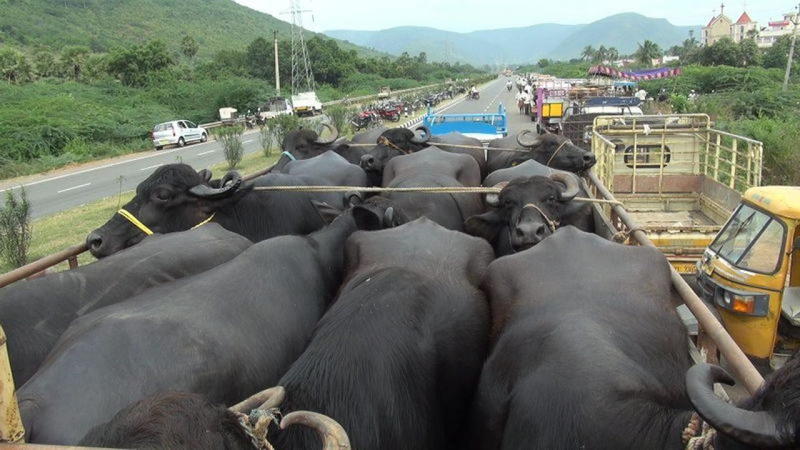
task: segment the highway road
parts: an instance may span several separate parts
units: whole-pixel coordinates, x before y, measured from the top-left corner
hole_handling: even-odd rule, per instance
[[[32,206],[32,217],[39,218],[80,206],[84,204],[134,189],[158,167],[170,163],[183,162],[199,170],[224,161],[220,144],[213,141],[200,144],[192,144],[182,148],[170,148],[159,151],[150,151],[85,165],[74,169],[60,170],[55,173],[27,178],[23,184]],[[495,112],[501,102],[509,109],[509,133],[518,133],[521,129],[533,127],[529,117],[519,115],[514,102],[515,88],[510,93],[505,89],[506,77],[501,77],[482,87],[480,100],[459,100],[439,110],[443,113],[468,113]],[[242,139],[246,153],[261,151],[257,131],[251,131],[244,134]],[[19,185],[0,182],[0,193],[12,189],[18,189]]]

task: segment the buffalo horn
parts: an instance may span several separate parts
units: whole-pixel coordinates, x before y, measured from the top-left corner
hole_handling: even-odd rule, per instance
[[[226,174],[220,182],[220,188],[214,188],[204,184],[200,184],[193,187],[189,190],[190,194],[202,198],[207,198],[212,199],[226,197],[236,192],[243,182],[241,175],[235,171],[231,171]]]
[[[417,144],[426,144],[430,140],[431,136],[431,132],[429,128],[423,125],[416,128],[415,130],[414,136],[411,140],[412,143]],[[416,132],[417,131],[423,131],[424,136],[420,137]]]
[[[485,198],[486,204],[492,207],[499,207],[499,193],[488,193]],[[509,182],[508,181],[504,181],[496,184],[493,188],[499,188],[500,190],[504,189]]]
[[[266,410],[278,407],[283,401],[285,397],[285,389],[281,386],[276,386],[260,392],[237,404],[230,407],[229,410],[236,413],[249,414],[251,410],[256,409]]]
[[[285,429],[289,426],[299,424],[307,426],[316,430],[323,443],[322,450],[350,450],[350,446],[349,439],[345,431],[339,423],[332,419],[324,415],[318,413],[306,411],[295,411],[283,417],[280,424],[281,429]]]
[[[531,140],[527,139],[527,136],[533,132],[530,130],[522,130],[517,136],[517,143],[521,146],[526,148],[530,148],[535,147],[541,144],[541,138],[538,136]]]
[[[713,388],[714,383],[722,383],[732,385],[736,382],[725,370],[718,366],[703,363],[695,365],[687,372],[686,379],[687,392],[690,401],[699,415],[715,429],[747,445],[759,448],[784,446],[790,444],[791,440],[781,436],[778,430],[776,421],[772,416],[765,412],[748,411],[727,403],[715,395]]]
[[[206,182],[210,181],[213,175],[211,171],[207,169],[203,169],[199,171],[198,170],[198,175]]]
[[[389,228],[393,226],[394,212],[394,208],[392,207],[388,207],[385,211],[383,217],[383,222],[385,227]]]
[[[329,129],[331,133],[331,137],[327,140],[322,140],[320,136],[317,137],[315,143],[322,145],[329,145],[336,141],[338,137],[338,130],[332,125],[327,123],[323,123],[322,126]]]
[[[563,173],[556,172],[551,174],[549,178],[554,181],[566,185],[565,189],[561,193],[561,197],[562,201],[569,201],[576,197],[579,192],[580,187],[577,181],[573,176]]]

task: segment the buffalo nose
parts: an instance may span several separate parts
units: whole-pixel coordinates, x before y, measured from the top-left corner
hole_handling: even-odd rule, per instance
[[[373,167],[375,162],[374,156],[370,155],[363,155],[361,158],[361,167],[364,168],[368,169]]]
[[[588,168],[592,167],[596,162],[596,158],[594,154],[588,153],[584,155],[583,159],[585,167]]]
[[[103,242],[101,235],[96,232],[92,232],[87,236],[86,243],[87,247],[93,254],[97,252],[102,246]]]
[[[522,242],[528,244],[535,244],[546,238],[548,228],[543,224],[520,224],[515,227],[515,233],[517,238]]]

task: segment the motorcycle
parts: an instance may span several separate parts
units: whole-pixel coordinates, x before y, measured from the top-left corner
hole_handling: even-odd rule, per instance
[[[480,98],[480,93],[478,92],[470,92],[469,94],[468,92],[466,99],[469,100],[479,100]]]
[[[507,86],[507,91],[511,91],[513,87],[513,84],[509,82],[508,84],[507,82],[506,88]]]
[[[371,110],[365,110],[357,115],[352,119],[350,123],[352,124],[356,131],[359,131],[366,128],[374,128],[382,124],[382,121],[378,115],[378,114]]]

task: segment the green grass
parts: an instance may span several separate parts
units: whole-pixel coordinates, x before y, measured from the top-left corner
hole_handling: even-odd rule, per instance
[[[127,191],[118,196],[116,195],[69,210],[33,221],[33,235],[28,259],[32,261],[83,242],[89,233],[107,221],[118,209],[120,205],[124,204],[133,197],[133,191]],[[278,154],[267,158],[259,151],[246,156],[236,169],[245,175],[267,167],[277,161]],[[216,165],[211,168],[215,178],[221,178],[227,171],[227,163],[223,162]],[[79,263],[84,264],[94,261],[93,257],[87,252],[79,256]],[[0,260],[0,273],[8,272],[12,268]],[[66,263],[62,263],[55,269],[62,270],[67,268]]]

